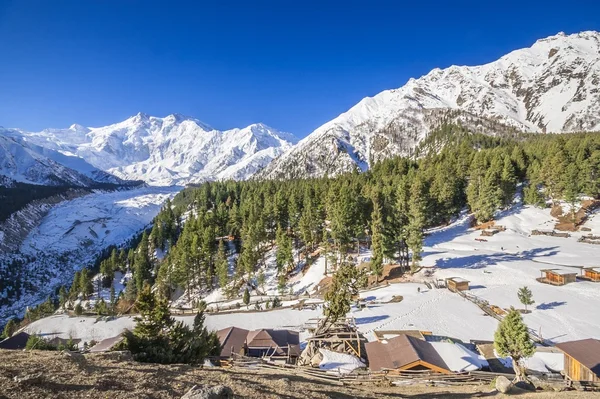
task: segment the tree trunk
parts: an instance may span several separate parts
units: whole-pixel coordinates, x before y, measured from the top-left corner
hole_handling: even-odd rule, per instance
[[[522,368],[519,363],[519,359],[515,359],[513,358],[512,364],[515,372],[515,381],[519,382],[520,381],[524,381],[524,373]]]

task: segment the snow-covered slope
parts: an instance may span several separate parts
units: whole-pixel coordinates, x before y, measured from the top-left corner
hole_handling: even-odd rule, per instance
[[[262,124],[254,124],[244,128],[221,131],[212,128],[196,119],[176,114],[161,118],[140,113],[124,121],[104,127],[90,128],[74,125],[67,129],[48,129],[37,133],[21,132],[27,140],[41,146],[81,157],[91,165],[125,179],[142,180],[154,185],[167,185],[192,183],[218,179],[245,179],[266,165],[273,159],[290,148],[297,141],[292,135],[280,132]]]
[[[59,152],[29,143],[16,131],[4,129],[0,129],[0,176],[3,176],[3,180],[45,185],[71,185],[87,187],[99,182],[122,183],[119,179],[92,166],[79,157],[66,155]]]
[[[491,63],[479,66],[454,66],[444,69],[437,68],[418,79],[410,79],[402,88],[384,91],[372,97],[365,98],[349,110],[317,129],[293,148],[268,166],[257,177],[270,178],[303,177],[339,173],[357,168],[364,169],[373,161],[393,155],[406,155],[439,123],[442,117],[476,127],[482,123],[498,122],[500,128],[512,128],[528,132],[564,132],[600,130],[600,32],[589,31],[571,35],[560,34],[536,41],[532,47],[514,51]]]
[[[41,220],[34,220],[31,226],[24,226],[29,232],[17,242],[2,243],[5,232],[1,229],[7,224],[0,224],[0,276],[6,277],[0,286],[0,325],[10,316],[22,316],[26,307],[34,305],[44,300],[61,285],[70,285],[75,272],[85,267],[92,267],[100,251],[111,245],[120,245],[149,225],[160,210],[165,200],[174,196],[182,187],[145,187],[128,190],[107,192],[98,190],[91,194],[72,198],[50,206],[38,205],[37,213],[42,215]],[[20,251],[4,251],[4,248],[20,246]],[[7,234],[7,238],[15,240],[16,234]]]

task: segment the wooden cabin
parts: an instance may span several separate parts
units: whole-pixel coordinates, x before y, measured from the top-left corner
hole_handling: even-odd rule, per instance
[[[465,291],[469,290],[469,281],[465,279],[458,277],[452,277],[446,279],[446,284],[449,290],[453,291],[454,292],[461,291]]]
[[[255,357],[267,357],[273,361],[282,361],[288,363],[293,363],[300,354],[299,337],[299,333],[294,331],[284,330],[263,329],[251,331],[235,327],[231,327],[217,331],[217,335],[220,341],[222,350],[221,349],[220,359],[227,359],[236,355]]]
[[[543,269],[539,271],[543,274],[537,281],[548,284],[561,286],[569,283],[576,282],[577,275],[578,273],[573,271],[560,269]]]
[[[600,282],[600,268],[588,267],[587,268],[583,268],[583,271],[585,279],[595,282]]]
[[[564,373],[566,378],[571,381],[600,383],[600,340],[596,339],[585,339],[583,340],[573,341],[561,343],[555,346],[565,354],[564,365]]]
[[[428,371],[446,374],[450,373],[449,368],[436,350],[430,343],[415,337],[404,334],[392,338],[381,342],[377,341],[367,343],[365,346],[370,370],[375,371],[387,370],[400,372],[401,371]]]

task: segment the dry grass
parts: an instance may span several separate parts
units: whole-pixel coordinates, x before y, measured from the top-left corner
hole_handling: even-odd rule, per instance
[[[211,385],[223,384],[232,388],[236,398],[284,398],[288,399],[303,398],[445,398],[502,397],[486,386],[464,386],[448,388],[419,386],[399,387],[380,387],[372,386],[342,387],[281,371],[274,371],[241,369],[197,368],[185,365],[156,365],[112,360],[101,355],[87,355],[84,361],[77,361],[57,352],[42,352],[0,351],[0,398],[179,398],[194,385]],[[584,393],[570,392],[561,394],[548,392],[522,395],[518,398],[551,398],[560,397],[576,398],[595,397]],[[38,381],[15,382],[14,378],[39,372],[43,374]]]

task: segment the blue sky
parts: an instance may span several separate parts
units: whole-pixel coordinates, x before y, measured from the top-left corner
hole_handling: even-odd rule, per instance
[[[354,1],[172,1],[89,0],[67,1],[0,0],[0,126],[37,130],[47,127],[66,127],[74,123],[90,126],[100,126],[120,121],[140,111],[160,117],[175,112],[194,116],[217,128],[224,129],[261,122],[302,137],[364,98],[385,89],[400,87],[411,77],[419,77],[435,67],[446,67],[453,64],[474,65],[492,61],[514,49],[529,46],[536,40],[563,31],[600,30],[600,1],[451,1]]]

